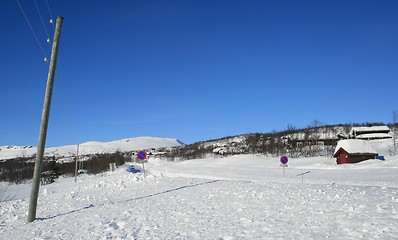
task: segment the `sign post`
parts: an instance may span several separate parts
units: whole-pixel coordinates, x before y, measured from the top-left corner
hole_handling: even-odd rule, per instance
[[[146,178],[145,165],[143,164],[147,161],[148,157],[148,156],[145,150],[142,150],[138,151],[136,155],[138,160],[142,163],[144,174],[144,178]]]
[[[302,183],[303,183],[304,177],[304,175],[308,174],[312,171],[306,171],[308,172],[304,172],[302,173],[297,175],[297,176],[301,176]]]
[[[287,162],[288,164],[288,160],[287,156],[284,155],[280,157],[280,161],[281,165],[280,165],[283,169],[283,179],[285,176],[285,168],[288,167]]]

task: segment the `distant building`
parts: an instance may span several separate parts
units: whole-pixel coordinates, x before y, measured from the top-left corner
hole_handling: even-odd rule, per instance
[[[350,130],[349,136],[350,138],[359,139],[371,140],[380,139],[385,139],[392,138],[392,136],[388,133],[390,133],[390,129],[386,126],[373,126],[369,127],[352,127],[351,132]]]
[[[336,164],[356,163],[370,159],[374,159],[379,155],[372,147],[368,141],[357,139],[347,139],[345,140],[340,140],[337,145],[336,149],[333,156],[336,158]]]

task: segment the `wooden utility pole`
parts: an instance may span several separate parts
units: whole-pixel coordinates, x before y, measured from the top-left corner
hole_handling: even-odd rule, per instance
[[[398,133],[396,128],[398,115],[398,111],[393,111],[393,131],[392,129],[393,133],[393,155],[394,157],[397,153],[397,146],[396,141],[398,137],[397,135]]]
[[[30,203],[28,213],[28,222],[33,222],[36,218],[36,212],[40,181],[46,140],[50,110],[52,95],[53,86],[56,67],[58,53],[58,49],[60,38],[62,25],[64,18],[59,16],[56,21],[56,25],[52,47],[52,50],[50,62],[45,96],[42,114],[42,118],[41,122],[39,139],[33,178],[32,187],[30,198]]]

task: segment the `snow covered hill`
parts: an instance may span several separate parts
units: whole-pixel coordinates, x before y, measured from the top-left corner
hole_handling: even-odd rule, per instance
[[[144,137],[139,137],[135,138],[130,138],[109,142],[88,142],[80,144],[79,150],[79,154],[84,155],[88,154],[105,153],[110,153],[118,151],[126,152],[129,151],[136,151],[141,149],[145,149],[180,146],[183,144],[176,139],[172,138]],[[4,146],[0,148],[0,159],[10,159],[20,157],[29,157],[33,155],[37,152],[37,147],[29,146]],[[76,155],[77,149],[77,145],[69,145],[65,146],[48,148],[44,151],[46,156],[62,156],[67,157]]]
[[[322,157],[289,159],[289,165],[283,177],[278,158],[267,158],[261,155],[239,155],[228,157],[199,159],[181,162],[169,162],[154,158],[144,165],[148,173],[146,178],[140,173],[133,174],[126,171],[127,166],[123,166],[116,171],[98,175],[80,175],[76,184],[73,178],[62,177],[55,183],[41,187],[38,204],[37,221],[26,224],[30,185],[10,185],[6,193],[12,196],[16,194],[14,200],[0,202],[0,235],[2,239],[203,239],[387,239],[398,239],[398,157],[391,157],[384,161],[372,160],[350,165],[336,165],[334,159]],[[302,179],[298,174],[311,171]]]

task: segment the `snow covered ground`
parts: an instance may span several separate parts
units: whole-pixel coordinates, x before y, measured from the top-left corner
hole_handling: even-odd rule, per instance
[[[372,160],[350,165],[335,165],[335,159],[318,157],[290,159],[283,179],[283,172],[278,159],[252,155],[243,155],[232,157],[199,159],[182,162],[168,162],[158,159],[150,159],[145,166],[147,173],[146,179],[141,173],[133,174],[126,171],[127,166],[123,166],[116,171],[94,176],[86,175],[80,176],[76,184],[73,178],[61,178],[54,184],[41,186],[37,214],[38,220],[32,223],[26,223],[29,201],[30,185],[11,185],[6,193],[10,195],[16,194],[14,200],[0,202],[0,239],[202,239],[398,239],[398,157],[386,157],[386,161]],[[310,171],[304,178],[296,175]]]

